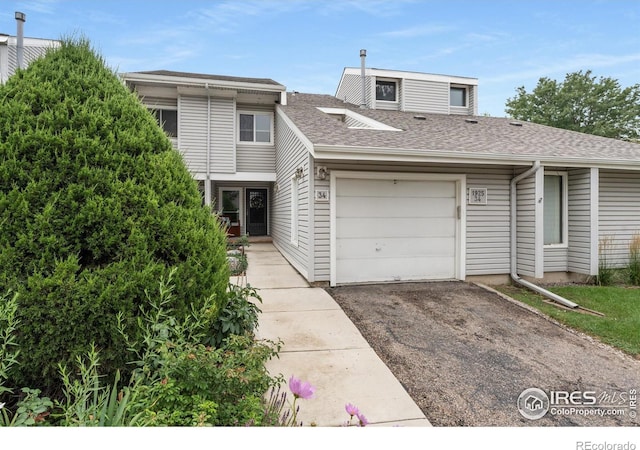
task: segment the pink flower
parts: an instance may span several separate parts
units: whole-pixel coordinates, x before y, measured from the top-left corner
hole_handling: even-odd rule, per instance
[[[359,425],[362,427],[363,427],[369,424],[369,422],[365,416],[363,414],[359,413],[357,415],[359,421]]]
[[[348,414],[352,417],[357,415],[360,414],[359,409],[354,405],[350,403],[349,403],[345,405],[345,409]]]
[[[308,399],[312,397],[315,392],[315,388],[311,384],[307,382],[303,382],[292,375],[289,380],[289,387],[295,398],[299,398]]]

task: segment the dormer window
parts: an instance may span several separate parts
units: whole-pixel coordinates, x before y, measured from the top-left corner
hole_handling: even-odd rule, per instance
[[[397,81],[392,80],[376,79],[376,100],[378,101],[397,102],[397,88],[398,84]]]
[[[459,107],[467,107],[467,88],[459,86],[450,86],[450,106]]]

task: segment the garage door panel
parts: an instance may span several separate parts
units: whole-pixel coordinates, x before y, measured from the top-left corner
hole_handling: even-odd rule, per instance
[[[374,264],[367,258],[352,259],[339,261],[337,283],[394,281],[432,279],[453,279],[455,275],[451,268],[455,265],[455,258],[431,257],[422,256],[422,257],[385,258],[378,261]],[[429,276],[425,277],[428,272]]]
[[[341,260],[364,258],[369,258],[379,260],[387,258],[405,258],[422,256],[437,257],[455,257],[455,236],[443,238],[430,238],[426,237],[422,238],[414,237],[413,239],[397,238],[382,238],[339,239],[337,242],[337,250]]]
[[[455,202],[448,198],[431,198],[427,197],[421,198],[415,197],[408,200],[398,201],[398,198],[378,197],[343,197],[339,199],[336,211],[337,218],[360,217],[386,217],[390,216],[411,218],[424,217],[454,217],[456,212]]]
[[[424,179],[406,180],[351,178],[338,177],[335,186],[335,248],[335,283],[438,279],[450,279],[456,277],[458,227],[457,208],[457,180],[434,180]]]
[[[365,219],[351,218],[337,220],[336,231],[338,238],[389,237],[401,237],[405,238],[422,237],[449,237],[455,235],[456,220],[452,218],[442,218],[430,219],[426,218],[414,219],[386,217],[387,218]]]
[[[338,179],[337,184],[337,192],[338,196],[345,196],[366,197],[375,196],[397,198],[401,197],[405,198],[417,196],[418,197],[444,197],[455,198],[456,194],[455,189],[455,185],[450,181],[430,181],[426,185],[424,181],[404,180],[391,180],[379,179],[375,180],[365,179]]]

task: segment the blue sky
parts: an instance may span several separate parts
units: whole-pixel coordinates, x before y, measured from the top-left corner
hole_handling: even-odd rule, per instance
[[[503,117],[505,101],[514,95],[516,86],[525,86],[530,92],[541,76],[561,80],[568,72],[591,69],[594,75],[617,78],[624,87],[640,83],[640,1],[636,0],[535,0],[467,0],[407,1],[397,0],[221,0],[217,1],[69,0],[45,0],[23,1],[3,0],[0,4],[0,33],[15,34],[14,10],[26,13],[25,36],[51,38],[80,33],[86,35],[111,66],[122,72],[163,69],[226,75],[273,78],[293,91],[334,94],[344,66],[360,67],[359,49],[368,49],[367,66],[379,68],[475,77],[479,79],[479,112]]]

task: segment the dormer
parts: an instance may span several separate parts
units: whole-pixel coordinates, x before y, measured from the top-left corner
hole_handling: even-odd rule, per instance
[[[362,70],[358,68],[345,68],[342,75],[336,94],[337,98],[346,102],[358,105],[364,105],[370,109],[393,110],[413,112],[465,115],[477,115],[477,94],[478,80],[473,78],[370,68],[365,69],[364,84],[362,80]]]

